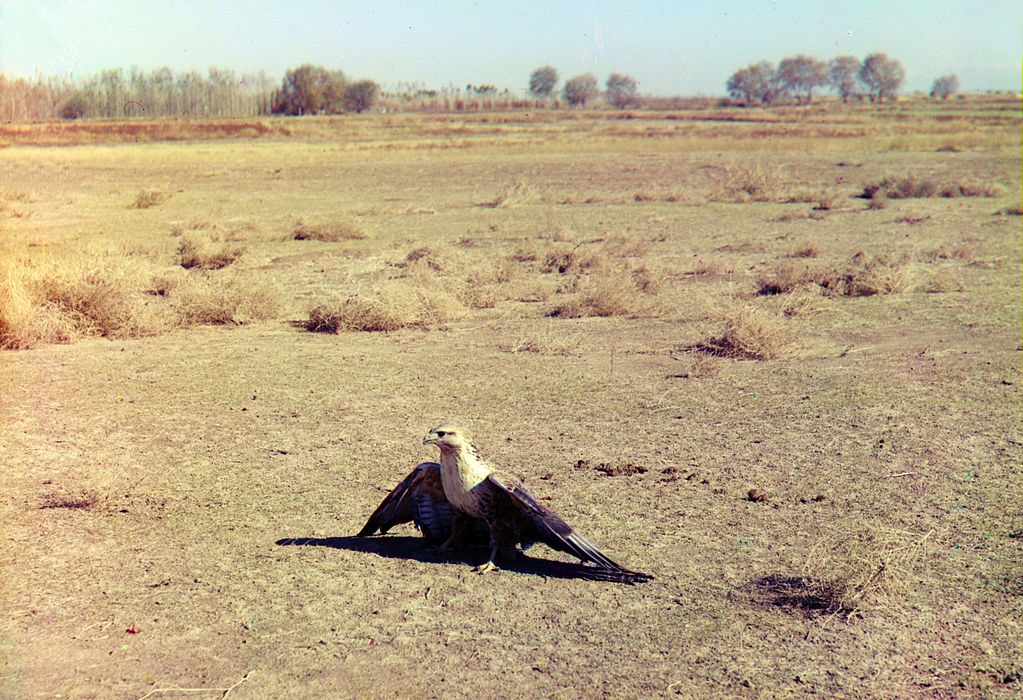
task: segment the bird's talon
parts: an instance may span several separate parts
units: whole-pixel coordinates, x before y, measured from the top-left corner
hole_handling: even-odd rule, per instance
[[[487,563],[476,567],[472,570],[476,573],[481,575],[491,571],[496,571],[500,569],[492,561],[488,561]]]

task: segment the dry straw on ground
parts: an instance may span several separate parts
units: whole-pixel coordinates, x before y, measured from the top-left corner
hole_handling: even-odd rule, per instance
[[[507,208],[535,203],[541,200],[540,193],[536,187],[522,180],[516,180],[503,191],[491,200],[480,202],[478,206],[490,208]]]
[[[879,196],[890,199],[928,198],[933,197],[951,198],[960,197],[995,197],[1004,196],[1006,189],[997,183],[979,182],[974,180],[942,181],[932,176],[922,176],[915,173],[910,173],[903,175],[887,175],[877,182],[864,186],[861,197],[872,200]]]
[[[229,242],[225,242],[213,237],[191,233],[182,235],[177,251],[179,264],[185,269],[217,270],[225,267],[236,261],[244,253],[245,247]]]
[[[69,342],[83,336],[138,337],[159,334],[181,326],[201,324],[237,324],[277,317],[283,308],[279,290],[270,282],[247,275],[224,272],[185,272],[179,268],[159,265],[140,257],[107,252],[96,253],[87,251],[78,254],[56,255],[35,259],[17,258],[0,264],[0,348],[19,349],[50,343]]]
[[[148,189],[142,189],[137,194],[135,198],[129,206],[132,209],[147,209],[162,204],[170,198],[170,194],[158,190]]]
[[[327,242],[337,242],[345,240],[362,240],[367,238],[367,234],[363,229],[359,221],[350,217],[338,217],[332,219],[307,223],[301,220],[296,222],[292,237],[296,240],[313,240]]]
[[[777,315],[749,305],[743,305],[732,309],[725,317],[723,333],[697,346],[697,349],[712,355],[736,359],[770,360],[780,357],[784,352],[792,339],[792,331],[783,318]]]
[[[343,331],[392,331],[407,327],[433,328],[457,317],[463,308],[456,298],[445,292],[437,290],[426,290],[398,279],[381,285],[367,292],[356,292],[333,302],[318,304],[310,310],[305,326],[308,331],[335,333]]]
[[[875,605],[896,605],[899,598],[907,592],[912,576],[912,567],[922,554],[933,531],[924,534],[906,532],[874,524],[854,522],[834,526],[811,547],[803,568],[803,575],[813,583],[812,587],[833,612],[851,612]]]
[[[720,183],[718,192],[712,199],[729,202],[762,202],[773,201],[779,198],[783,187],[783,173],[779,164],[767,159],[760,159],[748,165],[728,166]]]

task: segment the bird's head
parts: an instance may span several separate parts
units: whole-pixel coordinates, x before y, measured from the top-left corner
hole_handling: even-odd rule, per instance
[[[471,442],[463,429],[457,426],[445,423],[438,426],[430,430],[423,440],[423,445],[434,445],[440,448],[442,452],[453,451],[457,451],[466,448],[472,450]]]

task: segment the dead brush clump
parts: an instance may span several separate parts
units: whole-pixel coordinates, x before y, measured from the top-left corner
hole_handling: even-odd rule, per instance
[[[799,263],[792,260],[784,260],[774,266],[768,274],[762,275],[757,279],[757,294],[767,296],[791,293],[795,290],[817,284],[821,276],[820,272],[806,263]]]
[[[3,305],[0,314],[0,347],[18,349],[56,342],[70,342],[81,336],[136,337],[158,334],[175,325],[173,314],[145,292],[153,266],[143,259],[121,255],[86,252],[56,256],[41,256],[28,260],[12,260],[3,266],[5,270],[0,281],[0,296],[12,303]]]
[[[875,255],[859,252],[853,256],[845,267],[831,272],[821,277],[818,282],[826,294],[856,297],[907,293],[913,291],[918,283],[918,270],[910,264],[909,255],[904,252],[892,252]]]
[[[284,306],[280,289],[251,275],[229,271],[216,274],[204,271],[190,274],[173,288],[168,297],[180,325],[239,325],[276,318],[283,312]]]
[[[41,494],[38,509],[57,509],[88,510],[93,508],[102,500],[99,493],[91,489],[80,487],[67,487]]]
[[[325,221],[318,221],[307,223],[302,220],[297,221],[294,227],[292,239],[297,240],[312,240],[324,242],[338,242],[346,240],[362,240],[368,237],[361,225],[355,218],[342,217]]]
[[[0,349],[29,349],[41,344],[68,342],[74,338],[76,333],[73,323],[59,314],[59,309],[53,308],[39,292],[36,283],[41,273],[19,261],[0,261]]]
[[[64,343],[88,336],[121,338],[150,336],[166,332],[178,327],[197,324],[241,323],[275,317],[282,309],[279,290],[257,278],[230,274],[188,273],[178,268],[160,266],[144,258],[110,252],[70,251],[66,253],[6,261],[0,267],[0,348],[24,349],[50,343]]]
[[[707,379],[714,378],[720,375],[725,360],[719,356],[698,350],[692,347],[682,347],[671,353],[672,359],[681,363],[681,368],[675,377],[687,379]]]
[[[692,348],[714,356],[734,359],[770,360],[780,357],[792,340],[792,331],[781,316],[747,305],[735,308],[726,315],[722,334]]]
[[[826,602],[829,612],[850,614],[875,605],[893,605],[908,592],[914,563],[920,558],[933,531],[923,534],[906,532],[867,523],[849,523],[833,527],[812,546],[806,558],[802,573],[808,583],[808,590]]]
[[[787,203],[795,203],[814,204],[813,210],[817,211],[829,211],[835,209],[838,205],[838,195],[830,190],[807,188],[798,188],[787,196],[784,201]]]
[[[568,318],[626,316],[639,316],[652,312],[654,305],[651,295],[644,292],[640,287],[635,276],[624,270],[621,270],[592,277],[578,277],[574,280],[579,291],[570,294],[567,299],[562,299],[551,306],[546,312],[546,316]]]
[[[783,172],[778,164],[766,159],[760,159],[749,165],[743,166],[733,166],[726,168],[718,190],[711,198],[717,201],[741,203],[752,201],[757,202],[773,201],[779,198],[783,182]]]
[[[136,195],[135,199],[129,204],[128,208],[133,209],[146,209],[157,206],[164,203],[170,198],[170,194],[159,190],[151,189],[142,189]]]
[[[514,282],[522,277],[520,266],[511,260],[504,258],[492,262],[485,260],[471,267],[471,270],[461,283],[448,285],[448,289],[455,288],[458,299],[467,307],[479,309],[495,307],[499,301],[511,298],[514,292]]]
[[[230,265],[240,258],[244,252],[245,248],[232,242],[219,240],[219,237],[189,233],[182,235],[178,246],[177,255],[178,264],[185,269],[214,270],[221,269]]]
[[[788,257],[793,258],[816,258],[820,257],[821,251],[815,244],[810,244],[803,247],[798,248],[790,253]]]
[[[831,269],[818,262],[810,263],[805,257],[801,263],[794,260],[783,260],[757,278],[757,294],[764,296],[790,294],[799,291],[818,292],[830,296],[844,296],[857,297],[911,292],[918,287],[920,274],[918,268],[911,264],[910,253],[894,251],[875,255],[860,252],[855,255],[843,266]]]
[[[984,197],[988,198],[1003,196],[1006,191],[1004,187],[995,183],[983,183],[967,180],[949,183],[943,183],[933,177],[926,177],[911,173],[902,176],[888,175],[877,182],[864,186],[860,198],[872,200],[880,193],[887,199],[903,199],[941,197],[945,198],[966,197]]]
[[[478,203],[477,206],[489,208],[508,208],[536,203],[542,200],[539,190],[534,186],[522,180],[517,180],[506,187],[504,191],[492,199]]]
[[[501,345],[499,349],[505,352],[514,353],[527,352],[543,355],[560,356],[575,355],[583,344],[583,336],[579,333],[565,333],[552,327],[540,331],[531,333],[519,338],[508,344]]]
[[[556,272],[560,274],[573,273],[583,273],[607,268],[609,264],[609,259],[606,253],[601,249],[584,248],[582,242],[570,248],[554,250],[547,253],[541,266],[541,272],[550,273]]]
[[[405,328],[435,328],[459,316],[463,307],[453,295],[443,291],[423,288],[397,279],[367,292],[356,292],[333,302],[319,304],[311,309],[304,328],[312,332],[337,333],[344,331],[393,331]]]

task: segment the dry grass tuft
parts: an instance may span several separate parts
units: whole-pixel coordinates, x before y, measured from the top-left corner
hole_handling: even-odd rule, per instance
[[[817,211],[828,211],[837,207],[837,193],[825,189],[803,188],[798,188],[783,200],[787,203],[810,203],[816,205],[812,208]]]
[[[100,495],[91,489],[81,488],[69,488],[48,492],[41,495],[38,508],[43,509],[82,509],[87,510],[93,508],[101,499]]]
[[[221,269],[235,262],[243,253],[246,248],[227,242],[222,242],[211,237],[192,234],[183,234],[177,250],[178,262],[184,269],[214,270]]]
[[[818,258],[821,253],[820,249],[814,244],[811,244],[804,247],[797,249],[790,254],[789,257],[796,258]]]
[[[724,363],[724,359],[712,353],[702,352],[697,348],[689,347],[681,347],[671,354],[671,358],[681,363],[682,367],[677,377],[688,379],[705,379],[714,378],[720,375]]]
[[[9,261],[0,267],[0,349],[26,349],[43,344],[70,342],[85,336],[119,337],[141,337],[155,335],[183,326],[201,324],[243,323],[275,317],[280,314],[282,307],[279,290],[253,278],[231,274],[187,273],[179,268],[161,267],[144,258],[107,252],[88,252]]]
[[[568,250],[557,250],[547,253],[541,267],[541,271],[546,273],[555,272],[562,274],[573,272],[584,272],[596,268],[604,268],[607,264],[607,258],[600,251],[582,250],[577,246]]]
[[[803,574],[811,584],[811,589],[827,602],[829,611],[850,613],[875,604],[890,604],[907,592],[911,575],[911,568],[923,553],[926,542],[934,531],[921,535],[882,527],[874,524],[857,523],[841,528],[834,528],[812,546],[803,567]]]
[[[845,266],[833,269],[826,269],[819,263],[799,263],[792,260],[783,260],[757,279],[757,293],[766,296],[818,290],[825,295],[854,297],[906,293],[918,288],[918,270],[910,262],[907,253],[892,252],[873,256],[860,252],[853,256]]]
[[[158,190],[146,189],[142,189],[137,194],[135,198],[128,208],[135,209],[145,209],[160,205],[165,202],[170,198],[170,194]]]
[[[639,286],[635,277],[625,272],[621,271],[600,276],[596,279],[576,280],[585,289],[555,304],[547,311],[547,315],[553,317],[575,318],[595,316],[602,317],[640,315],[649,311],[651,307],[650,297]]]
[[[860,197],[873,200],[880,193],[888,199],[926,198],[937,197],[952,198],[957,197],[996,197],[1005,195],[1005,188],[995,183],[980,183],[973,181],[963,181],[944,184],[932,177],[923,177],[912,173],[901,176],[888,175],[876,183],[865,185]]]
[[[180,325],[238,325],[275,318],[283,312],[284,306],[280,290],[274,285],[263,282],[252,276],[232,272],[213,274],[201,272],[191,274],[169,294],[172,306],[178,316]]]
[[[783,182],[783,175],[781,167],[771,160],[761,159],[750,165],[727,168],[721,183],[720,192],[713,198],[720,201],[737,202],[741,203],[750,201],[763,202],[778,200]]]
[[[437,327],[457,317],[463,308],[456,298],[447,292],[426,289],[401,281],[392,281],[368,293],[355,293],[335,302],[320,304],[311,309],[305,328],[313,332],[338,333],[342,331],[391,331],[411,327],[427,329]]]
[[[860,252],[853,256],[847,266],[843,269],[824,276],[818,282],[827,293],[855,297],[907,293],[914,290],[917,285],[916,269],[909,265],[907,255],[897,253],[885,253],[875,256]]]
[[[761,295],[775,295],[789,293],[817,282],[818,274],[808,265],[804,263],[797,263],[790,260],[786,260],[776,264],[770,274],[760,276],[757,281],[757,293]]]
[[[478,203],[478,206],[490,208],[506,208],[535,203],[542,199],[540,194],[536,187],[522,180],[516,180],[500,194],[493,199]]]
[[[749,306],[741,306],[726,317],[724,332],[720,336],[698,345],[694,349],[715,356],[736,359],[770,360],[780,356],[791,341],[792,333],[783,319],[777,315]]]
[[[579,333],[567,334],[552,327],[518,338],[510,344],[501,346],[501,350],[512,353],[526,352],[544,355],[571,355],[577,353],[583,342],[583,336]]]
[[[293,234],[293,240],[313,240],[327,242],[338,242],[344,240],[362,240],[368,237],[358,221],[353,218],[342,218],[328,221],[321,221],[307,224],[301,220],[296,222]]]

